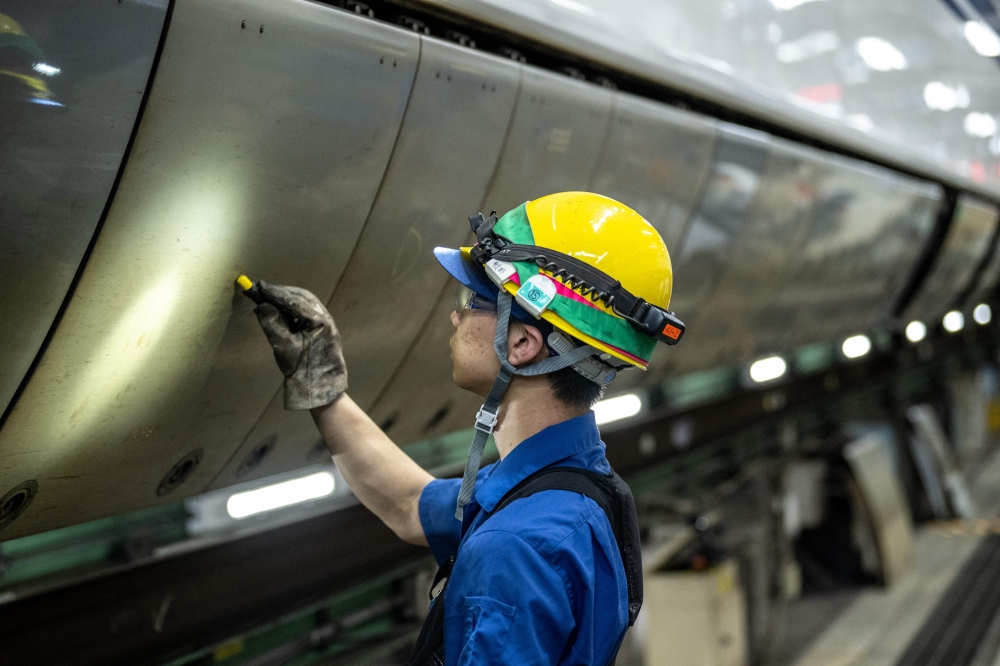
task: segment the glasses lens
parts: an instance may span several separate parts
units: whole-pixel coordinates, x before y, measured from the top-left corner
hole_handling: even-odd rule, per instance
[[[459,284],[456,290],[455,301],[455,311],[459,313],[466,309],[474,309],[481,310],[496,311],[497,307],[496,303],[489,299],[480,296],[466,286]]]
[[[457,286],[455,297],[455,312],[460,313],[469,306],[469,304],[474,292],[463,284],[459,283]]]

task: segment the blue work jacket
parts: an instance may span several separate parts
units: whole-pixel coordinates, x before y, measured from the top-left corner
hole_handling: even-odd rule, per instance
[[[486,515],[512,487],[536,471],[549,466],[575,466],[607,475],[611,471],[592,411],[584,415],[552,426],[518,444],[503,460],[480,470],[472,502],[465,509],[465,520],[460,523],[454,516],[460,479],[435,479],[424,489],[419,502],[420,520],[433,554],[439,563],[457,554],[455,566],[446,591],[444,629],[446,665],[576,665],[603,666],[618,649],[627,627],[628,599],[626,576],[610,523],[601,508],[591,498],[571,491],[547,490],[513,502],[483,524]]]

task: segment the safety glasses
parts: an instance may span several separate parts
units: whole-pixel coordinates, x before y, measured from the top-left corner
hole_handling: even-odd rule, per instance
[[[497,312],[497,304],[493,301],[479,295],[475,292],[459,282],[457,286],[455,297],[455,311],[459,313],[466,309],[470,309],[483,310]]]

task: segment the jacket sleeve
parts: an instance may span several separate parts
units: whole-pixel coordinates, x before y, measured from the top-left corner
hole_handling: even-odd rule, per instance
[[[424,489],[419,500],[418,508],[421,525],[433,555],[438,563],[442,563],[450,557],[456,555],[460,544],[462,523],[455,518],[456,505],[461,482],[461,478],[434,479]],[[475,488],[477,489],[489,474],[494,465],[488,465],[479,470]]]
[[[482,531],[470,538],[476,541],[475,547],[464,549],[453,574],[456,580],[461,579],[477,594],[448,604],[452,613],[459,615],[446,620],[452,627],[461,628],[462,636],[457,662],[448,654],[448,663],[464,666],[499,665],[548,665],[558,663],[575,631],[575,623],[569,589],[564,573],[558,570],[530,544],[515,534],[504,531]]]

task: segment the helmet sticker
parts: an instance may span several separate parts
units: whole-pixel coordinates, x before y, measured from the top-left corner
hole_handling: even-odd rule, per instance
[[[512,278],[516,273],[516,269],[512,263],[494,259],[487,262],[484,267],[487,274],[490,278],[497,286],[501,286]]]
[[[538,274],[528,279],[518,290],[515,295],[515,299],[521,306],[538,319],[555,297],[557,292],[555,283],[545,275]]]

